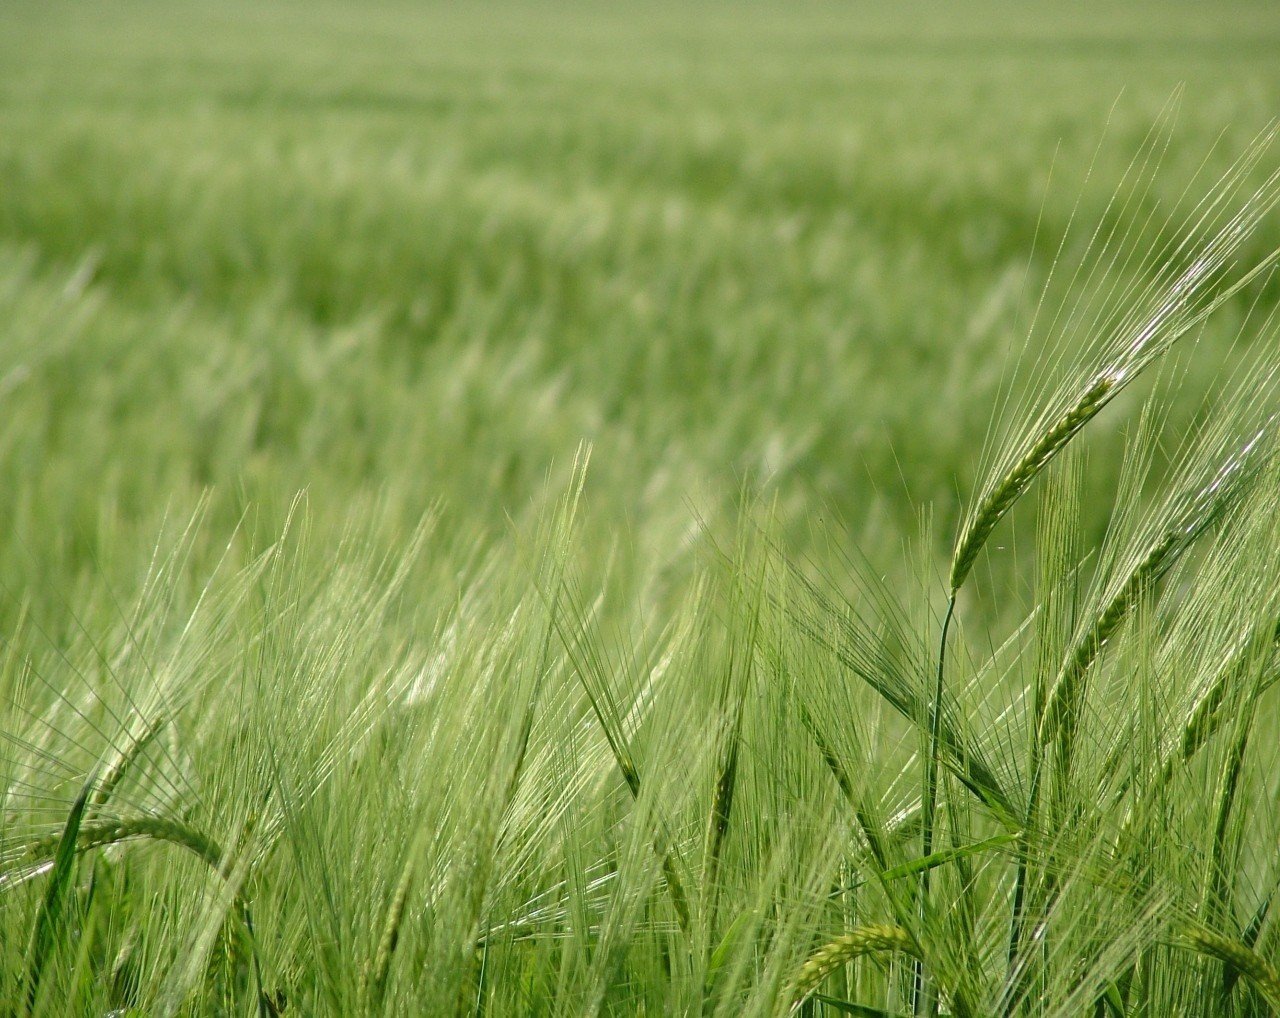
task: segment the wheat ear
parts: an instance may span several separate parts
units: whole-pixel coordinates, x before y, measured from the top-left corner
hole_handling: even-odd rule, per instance
[[[143,839],[168,843],[184,849],[201,859],[224,881],[231,880],[230,861],[216,841],[185,824],[158,817],[138,817],[127,819],[99,819],[79,824],[74,850],[78,854],[121,842]],[[260,1014],[273,1014],[275,1007],[263,990],[260,961],[254,937],[251,905],[241,891],[237,890],[234,896],[235,909],[242,925],[245,942],[250,952],[257,986],[258,1008]],[[58,853],[62,837],[60,833],[33,840],[22,847],[13,862],[42,862]]]
[[[1266,999],[1274,1013],[1280,1014],[1280,973],[1268,962],[1255,952],[1241,943],[1203,929],[1189,928],[1183,931],[1187,946],[1198,952],[1221,961],[1249,979]]]
[[[128,819],[105,819],[86,822],[80,826],[76,844],[76,852],[85,852],[103,846],[130,840],[145,839],[167,842],[183,848],[199,857],[221,876],[225,875],[223,852],[215,841],[186,825],[159,817],[140,817]],[[61,835],[54,834],[29,842],[22,849],[20,859],[43,860],[56,851]]]
[[[1113,636],[1143,592],[1161,579],[1173,566],[1184,551],[1228,513],[1238,502],[1248,483],[1273,456],[1269,447],[1261,444],[1274,426],[1276,415],[1272,415],[1250,440],[1228,457],[1209,482],[1200,487],[1169,520],[1163,533],[1114,588],[1114,593],[1093,623],[1079,638],[1050,689],[1040,726],[1040,741],[1045,744],[1060,726],[1065,726],[1068,744],[1073,734],[1072,729],[1085,673]]]
[[[858,927],[820,947],[800,968],[790,982],[788,994],[791,1012],[797,1011],[817,989],[826,977],[842,965],[864,955],[883,952],[897,951],[919,958],[920,954],[917,944],[908,932],[901,927],[887,924],[871,924]]]
[[[1048,410],[1033,427],[1040,433],[1018,457],[990,483],[964,522],[953,553],[950,580],[952,598],[963,584],[991,533],[1044,467],[1072,440],[1088,422],[1152,363],[1275,262],[1280,253],[1274,250],[1231,282],[1214,289],[1231,258],[1267,213],[1280,201],[1280,170],[1270,175],[1235,214],[1219,227],[1175,278],[1147,294],[1142,311],[1125,316],[1110,335],[1102,338],[1102,348],[1111,353],[1090,378],[1079,395],[1060,411]],[[1262,135],[1258,143],[1236,168],[1241,172],[1257,161],[1276,135],[1274,126]],[[1189,244],[1190,237],[1179,245],[1178,254]]]
[[[1223,708],[1227,701],[1232,683],[1248,665],[1243,653],[1218,674],[1210,685],[1196,701],[1191,711],[1175,748],[1170,751],[1161,767],[1161,781],[1165,783],[1171,780],[1177,767],[1191,759],[1199,750],[1220,728],[1224,720]],[[1256,695],[1266,691],[1280,678],[1280,674],[1274,667],[1260,682]]]
[[[371,1014],[381,1002],[389,972],[391,960],[398,943],[400,928],[412,882],[414,868],[412,859],[405,867],[395,889],[379,941],[373,965],[361,973],[359,992],[362,1012]]]
[[[166,720],[165,715],[160,714],[150,721],[142,732],[125,751],[118,754],[115,761],[99,781],[89,801],[90,808],[99,809],[108,801],[130,768],[150,744],[163,727]]]
[[[1123,378],[1117,371],[1105,371],[1095,379],[1076,402],[1051,426],[1044,430],[1040,437],[995,486],[991,488],[968,517],[955,547],[950,574],[950,587],[953,594],[961,587],[971,570],[977,555],[996,526],[1049,461],[1095,416],[1103,409],[1115,393]]]

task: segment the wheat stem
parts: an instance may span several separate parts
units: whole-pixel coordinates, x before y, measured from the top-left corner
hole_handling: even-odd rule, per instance
[[[922,858],[932,855],[936,815],[941,729],[941,704],[945,686],[945,663],[948,632],[955,612],[956,601],[954,593],[949,599],[941,630],[936,674],[930,707],[927,747],[922,788]],[[927,984],[922,962],[918,957],[913,964],[913,1013],[919,1016],[931,1013],[933,996]],[[923,929],[927,919],[930,894],[931,870],[927,868],[920,873],[917,906],[918,918]]]

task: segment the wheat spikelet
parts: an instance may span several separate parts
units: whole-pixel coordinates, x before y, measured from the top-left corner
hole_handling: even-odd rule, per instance
[[[161,714],[155,717],[125,751],[118,754],[115,761],[100,780],[88,803],[91,808],[98,809],[108,801],[130,768],[146,749],[163,727],[166,719],[165,715]]]
[[[391,959],[397,947],[400,929],[414,873],[412,860],[404,868],[395,890],[379,941],[374,963],[361,974],[359,995],[363,1009],[372,1012],[381,1001],[389,972]]]
[[[950,588],[953,593],[958,590],[967,577],[980,550],[996,526],[1047,463],[1106,405],[1121,379],[1106,371],[1092,382],[1078,401],[1059,418],[1004,475],[1000,482],[994,485],[969,515],[956,544],[950,574]]]
[[[792,979],[788,996],[793,1011],[812,995],[830,973],[847,962],[868,954],[890,951],[898,951],[920,958],[918,947],[908,932],[900,927],[887,924],[871,924],[858,927],[820,947],[800,968]]]
[[[1259,955],[1241,943],[1206,930],[1190,928],[1183,932],[1189,945],[1195,950],[1214,958],[1235,969],[1251,981],[1268,1001],[1274,1011],[1280,1014],[1280,975],[1273,966]]]

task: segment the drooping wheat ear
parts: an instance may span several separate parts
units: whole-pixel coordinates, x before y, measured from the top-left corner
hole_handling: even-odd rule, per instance
[[[215,840],[185,824],[159,817],[137,817],[126,819],[100,819],[80,823],[75,842],[75,853],[81,853],[105,846],[136,840],[148,840],[168,843],[184,849],[201,859],[224,883],[235,883],[231,860]],[[276,1006],[264,992],[260,960],[254,934],[251,904],[241,889],[234,892],[234,907],[241,924],[242,933],[252,961],[260,1014],[273,1014]],[[0,860],[0,867],[12,862],[22,866],[44,862],[57,854],[62,835],[56,834],[36,839],[22,846],[14,856]],[[248,828],[254,827],[252,817]]]
[[[962,585],[970,572],[979,552],[996,526],[1049,461],[1095,416],[1105,407],[1120,385],[1124,375],[1111,371],[1105,371],[1095,378],[1082,395],[1057,421],[1047,428],[1018,461],[987,492],[967,517],[954,550],[950,574],[950,587],[953,595]]]
[[[221,876],[225,876],[223,852],[215,841],[185,824],[158,817],[139,817],[127,819],[104,819],[85,822],[80,826],[76,844],[76,852],[85,852],[99,847],[131,840],[145,839],[167,842],[183,848],[199,857]],[[23,846],[18,859],[23,862],[47,859],[56,851],[61,835],[56,833],[33,841]]]
[[[1242,943],[1199,928],[1189,928],[1182,931],[1186,944],[1193,950],[1223,962],[1249,979],[1266,999],[1274,1013],[1280,1014],[1280,974],[1270,963]]]
[[[887,924],[871,924],[858,927],[822,946],[801,966],[791,981],[788,995],[791,1011],[798,1010],[822,983],[824,979],[840,966],[859,957],[875,953],[897,951],[919,958],[920,954],[917,944],[908,932],[900,927]]]

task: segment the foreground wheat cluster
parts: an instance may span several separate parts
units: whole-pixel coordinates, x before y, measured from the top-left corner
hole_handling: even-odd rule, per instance
[[[586,463],[538,529],[496,546],[449,549],[447,510],[428,517],[398,561],[314,546],[300,501],[285,534],[192,592],[182,590],[183,562],[202,531],[199,518],[161,539],[138,604],[115,607],[115,635],[77,630],[43,661],[11,655],[5,663],[0,866],[0,995],[9,1014],[622,1014],[1014,1016],[1245,1015],[1280,1013],[1280,946],[1275,683],[1280,674],[1280,360],[1271,323],[1252,310],[1274,263],[1265,241],[1280,191],[1268,133],[1193,208],[1122,216],[1098,226],[1065,305],[1043,305],[1009,374],[982,454],[982,482],[961,518],[946,579],[855,559],[836,577],[788,554],[765,513],[749,515],[734,538],[707,537],[678,600],[647,603],[641,624],[620,622],[613,577],[580,561],[576,534],[590,506]],[[1162,422],[1180,398],[1198,330],[1215,314],[1236,315],[1241,340],[1188,433],[1172,446]],[[976,605],[1009,595],[983,575],[1004,529],[1018,529],[1033,608],[995,634],[977,622]],[[1081,503],[1091,422],[1106,417],[1125,454],[1105,532],[1089,531]],[[1148,139],[1113,202],[1142,204],[1160,132]]]

